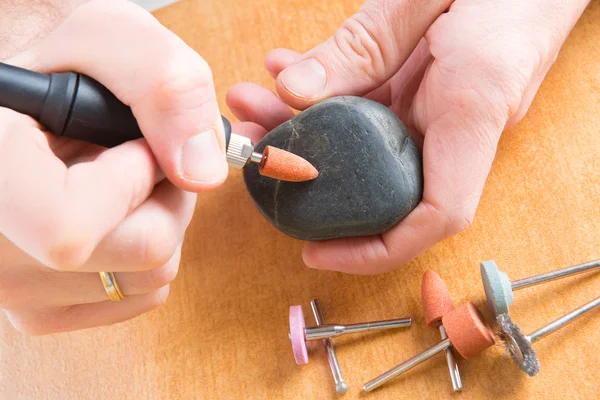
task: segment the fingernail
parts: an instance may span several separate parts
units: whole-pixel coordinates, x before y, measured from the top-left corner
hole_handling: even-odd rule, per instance
[[[297,97],[308,99],[318,97],[325,88],[327,79],[326,69],[315,58],[309,58],[298,63],[284,70],[281,74],[281,82],[285,88]]]
[[[184,144],[182,152],[182,172],[185,177],[192,180],[205,183],[215,183],[224,180],[228,171],[228,167],[225,160],[225,156],[222,152],[214,130],[208,130],[192,137]]]

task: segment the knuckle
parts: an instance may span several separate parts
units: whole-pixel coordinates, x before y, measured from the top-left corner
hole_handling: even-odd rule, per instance
[[[379,35],[377,25],[373,20],[368,11],[363,10],[347,19],[334,35],[334,40],[335,46],[342,56],[343,62],[347,61],[349,65],[357,65],[362,76],[371,79],[376,79],[385,74],[390,54],[383,51],[382,44],[378,39]]]
[[[488,69],[494,72],[490,76],[492,86],[499,95],[503,98],[504,102],[508,108],[508,114],[511,115],[516,111],[521,103],[528,86],[533,79],[537,69],[537,61],[530,55],[519,55],[526,52],[518,51],[514,51],[515,57],[511,60],[506,60],[501,51],[497,51],[498,56],[487,56],[484,62]]]
[[[177,244],[172,234],[165,234],[172,231],[168,229],[155,230],[153,229],[148,229],[141,233],[138,240],[141,253],[142,263],[144,265],[151,268],[157,268],[169,263],[175,252]]]
[[[481,97],[503,108],[502,113],[512,115],[517,111],[530,84],[544,67],[551,52],[548,49],[549,45],[537,43],[531,36],[524,35],[522,31],[503,29],[500,33],[485,26],[483,22],[470,29],[462,29],[462,22],[454,16],[446,14],[439,17],[426,34],[431,53],[438,62],[459,78],[454,85],[477,88]]]
[[[86,239],[71,234],[61,236],[54,240],[46,246],[44,252],[50,268],[61,271],[71,271],[76,270],[86,263],[92,252]]]
[[[164,305],[167,301],[170,293],[170,289],[169,285],[159,289],[155,291],[152,295],[152,306],[157,307]]]
[[[457,234],[469,228],[473,222],[476,209],[467,207],[449,209],[437,206],[428,202],[424,205],[426,205],[431,216],[436,220],[441,221],[444,232],[444,237],[449,237]]]
[[[366,242],[364,246],[352,248],[352,259],[360,265],[370,265],[372,264],[388,258],[388,254],[385,245],[378,236],[369,238],[368,242]]]
[[[464,68],[469,70],[469,74],[476,77],[474,88],[483,99],[495,104],[502,104],[508,114],[512,114],[520,105],[525,92],[535,74],[537,62],[530,52],[517,49],[509,49],[502,43],[498,43],[498,40],[490,39],[484,47],[478,42],[468,45],[469,49],[460,50],[470,54],[468,62],[465,62]]]
[[[49,267],[61,271],[70,271],[75,270],[82,266],[88,258],[86,253],[78,242],[73,240],[57,242],[48,247],[46,251]]]
[[[171,261],[170,261],[161,268],[162,270],[160,274],[161,280],[163,284],[160,287],[166,286],[175,280],[178,274],[179,267],[180,263],[180,253],[176,253],[173,257]]]
[[[42,239],[42,252],[48,267],[56,270],[65,271],[70,271],[78,269],[86,263],[95,247],[89,236],[83,232],[79,224],[70,222],[71,218],[59,217],[65,213],[57,212],[55,218],[51,218],[46,227],[42,229],[41,235]]]
[[[207,63],[197,55],[193,54],[188,56],[179,57],[170,62],[159,75],[152,90],[152,97],[158,112],[170,112],[182,110],[188,110],[193,111],[207,103],[212,102],[216,102],[216,94],[214,86],[212,73]]]
[[[161,267],[148,272],[143,279],[146,282],[142,282],[142,286],[143,286],[150,290],[154,290],[159,289],[166,286],[175,280],[178,273],[179,265],[179,257],[174,255],[172,261],[170,261]]]
[[[472,225],[474,217],[474,212],[463,210],[450,212],[447,216],[446,227],[447,236],[452,236],[457,234],[468,229]]]

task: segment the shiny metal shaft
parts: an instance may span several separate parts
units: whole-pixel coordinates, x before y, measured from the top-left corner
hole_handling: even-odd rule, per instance
[[[262,161],[262,157],[263,157],[261,153],[253,152],[252,153],[250,159],[250,161],[255,163],[259,163]]]
[[[600,267],[600,259],[585,263],[550,272],[519,280],[512,282],[511,285],[513,291],[558,279],[571,275],[579,274]]]
[[[337,394],[342,395],[347,392],[348,386],[344,380],[339,366],[334,347],[330,339],[329,338],[321,340],[326,351],[329,364],[335,384]],[[317,299],[314,299],[310,302],[317,325],[324,325],[325,321],[320,303]]]
[[[460,392],[463,390],[461,378],[457,363],[454,356],[453,350],[450,346],[445,351],[446,358],[449,371],[454,392]],[[440,333],[442,340],[448,339],[443,325],[439,326]]]
[[[535,342],[547,335],[561,328],[577,318],[581,316],[585,313],[599,306],[600,306],[600,296],[573,311],[561,317],[547,325],[535,331],[527,337],[531,343]]]
[[[306,340],[316,340],[336,337],[345,334],[362,332],[367,331],[388,329],[406,327],[410,326],[412,322],[412,318],[404,318],[400,319],[396,319],[355,324],[343,325],[325,325],[305,328],[305,336]]]
[[[380,375],[368,382],[363,386],[363,391],[370,392],[395,377],[412,368],[433,356],[451,347],[450,339],[445,339],[445,340],[410,359],[388,371]]]

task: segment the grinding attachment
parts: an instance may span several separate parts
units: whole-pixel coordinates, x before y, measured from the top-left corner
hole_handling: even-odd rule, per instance
[[[454,309],[449,291],[441,277],[435,272],[431,270],[427,270],[423,276],[421,289],[424,318],[427,326],[434,328],[439,328],[442,340],[447,338],[445,329],[442,324],[442,317]],[[462,381],[452,348],[447,348],[445,352],[451,380],[454,392],[458,392],[462,391]]]
[[[298,365],[307,364],[308,362],[308,355],[305,337],[305,321],[302,308],[301,306],[291,306],[289,312],[289,317],[290,337],[295,360]]]
[[[493,333],[478,310],[472,303],[468,302],[457,308],[451,311],[442,317],[442,323],[447,333],[447,337],[440,342],[408,360],[383,373],[363,385],[363,390],[368,392],[373,390],[387,382],[437,354],[453,347],[457,351],[466,359],[470,358],[480,353],[484,350],[492,346],[495,342]]]
[[[480,269],[485,293],[489,307],[495,317],[501,314],[507,314],[514,300],[511,283],[507,275],[503,272],[499,270],[495,262],[491,260],[481,263]]]
[[[334,347],[330,339],[323,339],[323,345],[326,352],[328,360],[334,381],[337,394],[340,396],[346,393],[348,389],[348,386],[343,378]],[[323,312],[320,303],[317,299],[313,299],[310,303],[317,325],[324,325],[326,324]]]
[[[540,364],[535,352],[529,339],[511,319],[509,315],[505,314],[499,314],[496,319],[501,332],[500,336],[512,358],[519,367],[522,370],[530,376],[535,376],[539,371]]]
[[[533,343],[565,326],[574,320],[591,311],[600,307],[600,297],[597,298],[581,306],[533,332],[529,335],[524,335],[516,324],[512,322],[511,317],[507,314],[501,314],[496,319],[498,323],[500,331],[500,335],[513,359],[521,369],[530,376],[536,375],[539,371],[539,361],[532,347]]]
[[[289,338],[291,341],[294,357],[297,364],[308,364],[308,354],[306,342],[310,340],[322,340],[337,337],[345,334],[388,329],[408,327],[412,324],[412,318],[404,318],[343,325],[337,324],[319,324],[316,326],[306,327],[303,311],[301,306],[297,305],[290,307],[289,314]]]
[[[481,264],[481,273],[488,303],[500,327],[502,337],[511,355],[522,370],[532,376],[539,372],[539,363],[531,344],[562,327],[592,310],[600,308],[600,296],[533,332],[527,336],[521,333],[517,325],[510,320],[508,309],[513,302],[512,291],[544,282],[600,268],[600,259],[590,262],[539,275],[513,282],[509,281],[508,276],[499,270],[493,261],[488,261]],[[467,360],[495,344],[493,333],[474,304],[468,302],[442,316],[442,324],[447,336],[441,342],[374,378],[363,386],[364,391],[371,391],[435,355],[452,347]],[[435,321],[437,311],[434,301],[428,299],[430,290],[426,289],[423,298],[424,308],[429,307],[425,313],[427,321]],[[430,286],[439,291],[440,285],[432,274],[428,277],[424,277],[423,287]]]
[[[444,282],[438,274],[431,270],[427,270],[423,276],[421,290],[424,319],[428,327],[439,327],[443,316],[454,309],[449,291]]]
[[[564,268],[511,282],[507,274],[499,270],[496,264],[493,260],[482,262],[480,267],[482,280],[488,304],[495,318],[499,315],[509,313],[509,308],[512,304],[514,300],[513,291],[574,275],[594,270],[600,269],[600,260],[595,260],[585,263]]]
[[[318,178],[318,171],[306,160],[294,154],[278,148],[270,146],[265,146],[259,168],[259,173],[264,176],[284,181],[299,182],[312,180]]]
[[[442,321],[449,339],[452,345],[455,349],[463,358],[468,359],[477,355],[486,349],[494,345],[495,341],[493,333],[481,314],[473,303],[467,302],[449,313],[443,316]]]

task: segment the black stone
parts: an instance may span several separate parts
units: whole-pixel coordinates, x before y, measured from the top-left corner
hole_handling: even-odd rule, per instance
[[[247,188],[258,209],[276,228],[293,237],[304,240],[321,240],[344,237],[371,235],[384,233],[408,215],[421,200],[423,189],[422,160],[419,149],[410,137],[404,124],[386,107],[376,102],[357,97],[344,96],[329,99],[312,106],[273,130],[256,145],[256,151],[261,152],[268,145],[285,149],[304,158],[313,164],[319,172],[318,178],[312,181],[296,183],[280,181],[261,176],[255,163],[246,167],[243,172]]]

